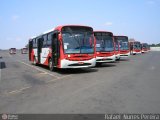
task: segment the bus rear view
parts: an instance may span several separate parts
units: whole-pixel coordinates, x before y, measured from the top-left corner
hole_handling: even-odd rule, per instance
[[[27,54],[28,53],[28,49],[26,48],[22,48],[21,50],[21,54]]]
[[[9,51],[10,54],[16,54],[16,48],[10,48]]]
[[[120,58],[125,58],[130,56],[129,46],[128,37],[126,36],[114,36],[115,41],[118,41],[119,42],[120,54]]]
[[[100,64],[104,63],[111,62],[115,61],[115,52],[114,43],[113,34],[111,32],[101,31],[96,31],[95,30],[94,35],[96,39],[96,63],[100,65]]]

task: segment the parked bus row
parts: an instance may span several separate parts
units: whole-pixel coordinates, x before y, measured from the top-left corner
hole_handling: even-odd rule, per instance
[[[28,52],[28,48],[22,48],[21,50],[20,48],[21,54],[27,54]],[[15,48],[10,48],[9,51],[10,54],[16,54],[17,49]]]
[[[138,41],[129,41],[130,47],[130,53],[133,55],[138,54],[145,53],[151,50],[150,49],[150,48],[148,44],[146,43],[141,43]]]
[[[48,66],[51,71],[52,71],[56,68],[84,68],[93,67],[97,64],[101,65],[100,64],[109,62],[113,62],[122,58],[128,58],[131,54],[135,54],[143,52],[146,52],[148,48],[147,44],[142,44],[142,45],[138,42],[134,41],[130,42],[129,41],[127,36],[114,36],[112,32],[104,31],[93,31],[93,28],[88,26],[70,25],[66,25],[64,26],[59,26],[54,29],[51,30],[41,34],[39,36],[33,37],[29,39],[29,61],[30,61],[35,65],[40,64]]]
[[[63,26],[59,26],[54,29],[51,30],[43,33],[37,36],[33,37],[29,39],[29,49],[27,48],[22,48],[20,53],[24,54],[29,53],[29,61],[30,61],[35,65],[40,64],[48,66],[51,71],[52,71],[56,68],[83,68],[94,67],[97,63],[97,65],[101,65],[103,63],[113,62],[117,60],[119,60],[123,58],[127,58],[132,54],[137,54],[147,52],[149,48],[148,44],[146,43],[141,44],[140,42],[136,41],[129,41],[127,36],[115,36],[112,32],[104,31],[93,31],[93,28],[88,26],[70,25],[67,25]],[[12,48],[9,50],[10,54],[16,54],[16,48]]]

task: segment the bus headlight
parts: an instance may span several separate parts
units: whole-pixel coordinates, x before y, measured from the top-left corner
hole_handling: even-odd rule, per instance
[[[70,57],[70,55],[67,56]]]

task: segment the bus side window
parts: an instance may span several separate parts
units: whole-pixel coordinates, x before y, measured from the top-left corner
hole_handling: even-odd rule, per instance
[[[33,48],[36,48],[37,46],[37,44],[36,39],[33,39]]]
[[[35,45],[36,49],[38,47],[37,43],[38,45],[38,39],[40,38],[36,38],[35,41]]]
[[[47,35],[44,35],[43,38],[43,47],[47,47]]]
[[[47,42],[47,46],[51,46],[52,34],[54,33],[49,33],[48,36]]]

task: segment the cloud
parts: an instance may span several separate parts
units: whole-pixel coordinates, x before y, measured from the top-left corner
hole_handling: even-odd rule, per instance
[[[11,19],[14,21],[16,21],[21,17],[17,15],[13,15],[12,17],[11,15]]]
[[[107,22],[106,21],[105,26],[112,26],[114,24],[111,22]]]

